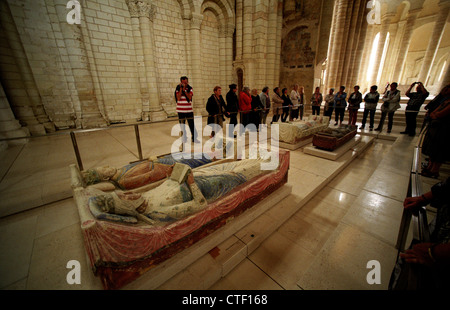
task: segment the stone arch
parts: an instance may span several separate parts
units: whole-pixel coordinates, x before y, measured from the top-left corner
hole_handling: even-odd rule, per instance
[[[180,5],[181,11],[181,17],[184,19],[190,19],[191,15],[191,13],[195,11],[195,7],[191,0],[177,0],[178,4]]]
[[[219,27],[224,27],[225,25],[225,17],[220,7],[215,2],[206,0],[208,1],[203,2],[201,9],[201,14],[204,14],[205,11],[211,11],[216,17],[219,23]]]
[[[235,21],[235,16],[234,12],[227,0],[204,0],[202,4],[202,13],[205,8],[215,8],[216,12],[220,13],[223,16],[225,25],[226,24],[230,24],[234,25]]]

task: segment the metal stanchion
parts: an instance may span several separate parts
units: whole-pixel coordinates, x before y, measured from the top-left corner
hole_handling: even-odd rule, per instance
[[[134,125],[136,140],[138,150],[139,160],[140,161],[142,161],[143,160],[141,144],[139,130],[138,124]]]
[[[76,139],[75,134],[72,130],[70,133],[70,134],[73,146],[77,161],[80,172],[84,170],[81,158],[79,151],[78,145]]]

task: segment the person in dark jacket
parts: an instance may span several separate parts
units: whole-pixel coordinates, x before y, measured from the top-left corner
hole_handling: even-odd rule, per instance
[[[429,205],[437,209],[436,215],[430,225],[430,238],[429,242],[418,241],[414,240],[409,249],[400,254],[396,265],[392,273],[388,288],[391,290],[424,289],[428,290],[435,289],[444,289],[448,290],[450,286],[450,189],[450,177],[444,181],[437,183],[431,187],[431,190],[420,196],[406,198],[403,203],[404,207],[412,212],[417,212],[419,208]],[[409,276],[415,271],[420,276],[417,282],[411,282],[412,277]]]
[[[281,116],[281,118],[282,122],[286,122],[287,119],[289,115],[289,107],[293,106],[292,105],[292,101],[291,103],[290,97],[288,93],[288,89],[287,88],[283,88],[282,90],[282,94],[281,98],[283,101],[283,105],[282,103],[283,109],[283,113]]]
[[[429,93],[421,82],[413,82],[409,88],[406,92],[405,95],[410,98],[407,104],[406,110],[405,111],[406,127],[404,131],[399,133],[403,134],[407,134],[410,136],[415,136],[416,132],[416,122],[417,116],[422,105],[426,99],[428,97]],[[412,89],[417,83],[416,92],[411,92]]]
[[[359,108],[360,108],[360,104],[362,101],[362,95],[359,91],[360,87],[358,85],[354,86],[354,92],[348,97],[348,101],[349,121],[349,125],[356,125],[357,116]]]
[[[206,107],[208,114],[207,125],[218,124],[222,129],[223,125],[223,121],[225,120],[224,115],[227,115],[226,109],[226,105],[224,100],[221,94],[221,87],[217,85],[214,89],[214,93],[210,96],[207,102]],[[211,136],[215,135],[214,129]]]
[[[234,125],[232,126],[236,127],[239,108],[239,100],[237,94],[237,85],[235,84],[230,84],[228,93],[226,95],[226,110],[228,114],[229,120],[229,125]],[[234,135],[234,129],[230,128],[229,137],[233,137]]]
[[[261,123],[262,112],[265,108],[262,103],[259,95],[257,89],[252,89],[251,94],[252,101],[251,102],[251,110],[252,110],[250,118],[250,123],[253,123],[256,127],[257,131],[259,131],[259,126]]]

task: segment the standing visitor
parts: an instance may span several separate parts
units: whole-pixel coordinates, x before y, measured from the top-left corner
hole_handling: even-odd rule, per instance
[[[250,118],[250,123],[253,123],[255,126],[257,131],[259,131],[259,126],[261,122],[263,116],[262,115],[265,109],[261,101],[261,97],[258,94],[258,93],[257,89],[252,89],[251,94],[251,110],[252,110]]]
[[[330,88],[329,92],[325,97],[324,101],[325,101],[324,111],[323,115],[325,116],[329,116],[331,122],[331,118],[334,108],[334,96],[335,98],[334,92],[334,88]]]
[[[241,115],[241,119],[240,123],[245,127],[250,121],[250,113],[252,108],[251,104],[252,100],[249,87],[244,87],[242,92],[240,93],[239,100],[239,108]]]
[[[421,173],[423,176],[437,178],[439,177],[439,171],[442,164],[450,160],[450,83],[444,87],[436,98],[426,106],[432,105],[428,110],[428,128],[425,135],[422,146],[422,154],[429,156],[428,163],[423,169]]]
[[[338,125],[338,121],[340,126],[341,125],[344,118],[345,110],[347,104],[346,100],[347,94],[344,90],[345,90],[345,86],[341,86],[339,91],[335,96],[334,100],[335,120],[335,126]]]
[[[291,113],[290,118],[292,120],[297,120],[299,116],[299,106],[300,96],[298,92],[299,86],[298,84],[295,84],[290,94],[290,99],[292,103]]]
[[[281,114],[281,109],[284,104],[284,100],[281,98],[280,91],[279,87],[275,87],[277,88],[274,88],[272,97],[273,107],[272,111],[273,111],[272,123],[274,122],[278,122],[279,119]]]
[[[409,88],[406,92],[405,95],[410,98],[407,104],[407,106],[405,111],[406,127],[404,131],[399,133],[403,134],[407,134],[410,136],[415,136],[416,132],[417,115],[422,105],[427,97],[428,97],[429,93],[421,82],[413,82]],[[412,89],[417,83],[416,92],[411,92]]]
[[[379,99],[379,94],[377,91],[377,85],[373,85],[370,89],[370,92],[365,95],[364,100],[365,103],[363,116],[361,129],[364,129],[366,124],[367,116],[370,115],[370,120],[369,131],[372,131],[374,126],[374,119],[375,113]]]
[[[234,126],[234,128],[237,124],[237,117],[239,109],[239,102],[236,92],[237,94],[237,85],[235,84],[230,84],[228,93],[226,95],[226,110],[229,116],[230,120],[229,119],[229,124]],[[233,132],[230,132],[228,136],[233,137]]]
[[[209,98],[206,105],[206,109],[208,113],[207,123],[208,125],[212,124],[216,124],[220,126],[220,131],[223,127],[223,121],[225,120],[224,115],[226,115],[225,102],[221,94],[221,86],[216,86],[213,91],[213,94]],[[215,134],[214,130],[212,136],[214,136]]]
[[[392,128],[393,124],[393,118],[395,111],[400,108],[400,92],[397,88],[398,84],[394,82],[390,84],[387,84],[384,95],[382,99],[384,103],[381,107],[381,112],[382,112],[379,124],[375,130],[382,132],[384,122],[387,114],[388,117],[388,128],[387,133],[391,133]],[[386,91],[389,86],[390,90]]]
[[[304,119],[303,118],[304,110],[304,88],[305,87],[301,86],[299,88],[299,98],[300,96],[299,102],[299,106],[300,120]]]
[[[312,110],[312,115],[320,115],[320,107],[323,100],[322,94],[320,92],[320,87],[316,87],[314,92],[311,98]]]
[[[354,91],[349,97],[348,101],[349,121],[348,123],[352,125],[356,125],[357,118],[357,114],[360,107],[360,103],[362,102],[362,95],[359,91],[360,87],[357,85],[355,86],[354,87]]]
[[[194,116],[192,104],[193,89],[188,83],[188,77],[182,76],[180,79],[180,84],[176,88],[175,93],[176,103],[177,101],[176,111],[178,115],[179,121],[180,124],[185,124],[186,119],[190,130],[193,143],[201,143],[197,139],[197,133],[194,124]],[[187,136],[183,125],[182,125],[183,135],[183,142],[186,142],[186,138]]]
[[[288,92],[287,88],[283,88],[282,90],[282,94],[281,98],[283,101],[283,113],[281,117],[282,122],[286,122],[287,119],[289,115],[289,108],[292,107],[292,103],[288,94]]]
[[[267,115],[268,115],[270,108],[271,104],[269,94],[269,87],[265,86],[267,87],[264,87],[260,95],[260,100],[262,104],[263,108],[263,109],[261,112],[261,122],[262,124],[266,124]]]

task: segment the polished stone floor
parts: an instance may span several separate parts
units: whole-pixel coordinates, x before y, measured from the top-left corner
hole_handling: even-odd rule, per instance
[[[204,269],[192,268],[167,281],[158,289],[204,289],[307,290],[354,289],[385,290],[397,255],[395,247],[402,213],[402,202],[407,192],[413,150],[418,138],[399,135],[403,128],[395,127],[392,133],[379,135],[365,151],[354,158],[347,154],[335,161],[304,154],[301,149],[292,151],[288,183],[292,186],[292,193],[281,201],[280,205],[301,207],[222,278],[214,283],[200,285],[204,273],[208,272],[207,263],[203,264]],[[70,136],[64,132],[55,136],[31,139],[25,144],[12,146],[0,155],[0,289],[101,289],[100,283],[93,275],[87,264],[79,218],[71,191],[68,165],[77,163]],[[117,127],[106,130],[78,133],[76,137],[84,169],[106,165],[119,166],[138,159],[134,127]],[[176,121],[139,126],[143,158],[168,153],[175,138],[169,134]],[[70,260],[80,260],[82,284],[78,285],[66,284],[67,264]],[[368,284],[366,278],[369,270],[366,263],[376,259],[381,265],[381,284]],[[423,178],[424,191],[439,180]],[[267,215],[260,224],[266,226],[272,219]],[[313,190],[320,185],[320,191]]]

